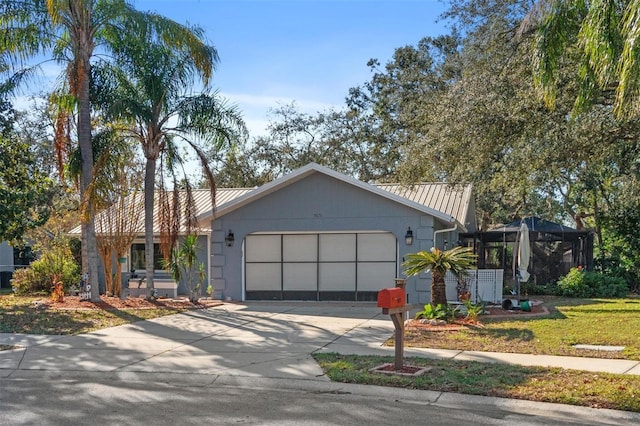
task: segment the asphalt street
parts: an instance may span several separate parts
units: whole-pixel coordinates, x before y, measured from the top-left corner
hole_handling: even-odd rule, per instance
[[[230,376],[170,375],[166,377],[150,374],[125,375],[120,377],[112,373],[56,374],[41,372],[37,374],[23,374],[1,381],[0,400],[0,425],[140,425],[145,424],[163,426],[206,424],[283,425],[493,425],[602,425],[635,424],[637,417],[616,411],[588,409],[557,404],[546,404],[423,391],[284,379],[250,379]]]

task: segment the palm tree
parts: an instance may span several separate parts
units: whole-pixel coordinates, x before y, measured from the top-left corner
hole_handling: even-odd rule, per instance
[[[184,278],[184,282],[189,292],[189,299],[192,303],[196,303],[200,297],[205,278],[205,266],[203,262],[199,262],[197,258],[197,236],[193,234],[189,234],[184,239],[179,248],[173,249],[170,258],[165,264],[172,277],[177,283]]]
[[[17,68],[24,67],[25,62],[36,55],[50,53],[56,61],[67,64],[65,79],[76,102],[77,113],[76,132],[82,160],[80,186],[81,197],[86,207],[86,214],[82,223],[82,255],[83,271],[88,274],[90,282],[94,283],[91,290],[92,300],[99,300],[97,264],[97,253],[93,207],[89,200],[91,193],[90,188],[94,173],[94,162],[92,144],[90,89],[90,76],[96,47],[99,43],[107,51],[113,47],[114,34],[120,34],[124,31],[154,30],[165,46],[179,50],[190,44],[194,36],[190,29],[173,21],[153,13],[138,12],[127,0],[0,0],[0,50],[3,63],[10,62]],[[197,60],[210,75],[212,70],[205,58],[199,56]]]
[[[181,215],[179,211],[181,201],[175,191],[172,198],[163,190],[166,186],[164,179],[167,174],[171,176],[175,190],[182,185],[186,193],[186,213],[187,233],[195,222],[194,217],[189,217],[189,212],[193,213],[190,183],[188,179],[178,180],[178,176],[185,176],[184,167],[185,160],[179,148],[179,142],[185,143],[196,155],[211,189],[212,208],[215,204],[215,182],[207,160],[207,150],[218,150],[245,136],[246,129],[240,114],[234,106],[230,106],[214,92],[208,89],[210,73],[217,60],[216,50],[197,37],[192,38],[190,44],[180,51],[169,49],[150,32],[145,38],[140,39],[140,34],[126,33],[118,34],[118,48],[116,52],[116,66],[95,67],[96,99],[106,117],[123,121],[129,124],[122,130],[139,143],[146,160],[144,185],[146,282],[149,295],[153,290],[154,256],[154,241],[153,222],[155,206],[154,198],[157,177],[159,179],[161,212],[163,256],[168,260],[175,244]],[[204,90],[197,94],[190,94],[190,89],[198,83],[204,84]],[[199,35],[198,29],[194,29],[194,34]]]
[[[533,35],[534,45],[534,79],[544,98],[553,107],[557,91],[559,74],[567,55],[577,55],[580,59],[580,65],[577,71],[578,82],[580,90],[575,102],[575,113],[579,113],[594,102],[599,102],[602,94],[615,93],[614,107],[619,118],[637,114],[640,103],[640,52],[637,41],[640,31],[640,3],[628,0],[607,0],[586,2],[582,0],[538,0],[522,22],[519,33]]]
[[[406,276],[413,276],[423,272],[431,272],[432,279],[431,290],[431,303],[434,307],[439,304],[447,305],[445,280],[445,276],[448,270],[457,278],[461,278],[466,274],[466,270],[475,265],[476,255],[472,253],[472,249],[464,247],[456,247],[452,249],[444,251],[433,247],[430,252],[422,251],[406,255],[403,264]]]

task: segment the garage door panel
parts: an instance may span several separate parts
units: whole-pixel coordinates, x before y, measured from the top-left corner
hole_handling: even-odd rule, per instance
[[[355,291],[356,273],[356,264],[351,262],[347,263],[319,263],[319,291]]]
[[[397,245],[395,236],[391,233],[375,232],[347,233],[274,234],[256,234],[247,236],[245,242],[245,296],[250,300],[269,299],[300,300],[375,300],[380,289],[393,286],[397,271]]]
[[[317,291],[318,286],[317,277],[318,263],[283,263],[283,288],[285,291],[296,290],[302,290]]]
[[[394,280],[396,277],[396,264],[390,262],[386,263],[380,262],[374,263],[358,263],[357,268],[357,279],[358,283],[357,287],[358,291],[378,291],[384,288],[393,287],[395,284]]]
[[[281,235],[249,235],[246,237],[245,252],[245,256],[246,262],[280,262],[282,257],[281,246]]]
[[[263,290],[281,290],[282,276],[280,263],[251,263],[246,265],[246,291]]]
[[[374,234],[358,234],[358,261],[363,261],[367,262],[376,261],[396,261],[396,241],[394,235],[387,233],[376,233]]]
[[[318,244],[317,235],[283,235],[283,262],[292,262],[305,261],[316,262],[318,258]]]
[[[319,244],[320,248],[319,259],[320,262],[328,262],[343,261],[348,262],[356,260],[356,234],[319,234],[320,241]]]

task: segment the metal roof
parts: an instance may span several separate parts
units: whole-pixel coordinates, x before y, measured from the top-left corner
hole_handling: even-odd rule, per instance
[[[195,207],[195,217],[198,217],[204,213],[211,211],[211,201],[210,190],[206,189],[197,189],[192,191]],[[253,188],[218,188],[216,191],[216,209],[221,206],[253,190]],[[101,232],[101,223],[107,223],[101,219],[110,212],[116,206],[111,206],[110,208],[97,214],[95,219],[96,227],[96,232],[99,236]],[[159,218],[159,201],[157,198],[158,192],[156,192],[156,204],[154,210],[154,234],[160,235]],[[138,210],[136,227],[142,231],[139,232],[144,233],[144,208],[143,206]],[[125,201],[125,203],[135,202],[144,204],[144,197],[142,193],[137,193],[128,197]],[[200,231],[210,231],[210,221],[199,221],[198,227]],[[71,235],[81,235],[81,227],[77,226],[68,233]],[[180,195],[183,200],[186,195],[186,191],[180,191]],[[181,232],[186,232],[186,227],[182,228]]]
[[[444,183],[425,183],[412,185],[388,184],[371,185],[314,163],[310,163],[286,176],[275,180],[258,188],[218,188],[216,192],[216,204],[215,209],[216,215],[223,215],[272,192],[297,181],[312,173],[322,173],[416,209],[422,211],[448,223],[456,223],[462,230],[466,230],[465,224],[469,207],[472,203],[472,185],[455,186]],[[210,232],[210,221],[213,215],[209,189],[192,190],[195,206],[195,216],[198,221],[198,227],[201,232]],[[154,211],[154,234],[160,235],[158,199]],[[144,209],[139,209],[137,228],[144,230]],[[143,194],[139,193],[133,196],[135,201],[143,204]],[[96,224],[100,224],[100,217],[115,207],[113,206],[96,216]],[[69,233],[73,235],[81,235],[80,225]],[[100,229],[96,225],[96,233],[100,235]],[[181,196],[185,196],[187,192],[181,191]],[[187,232],[184,227],[180,232]]]
[[[420,184],[409,185],[393,184],[378,184],[374,186],[404,198],[454,217],[461,224],[465,224],[469,206],[471,205],[472,185],[452,185],[445,183],[424,183]]]

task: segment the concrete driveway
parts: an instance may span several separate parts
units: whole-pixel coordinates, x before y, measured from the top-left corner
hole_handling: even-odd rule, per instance
[[[351,352],[372,352],[393,353],[393,348],[381,348],[381,344],[393,333],[393,325],[388,316],[383,316],[374,304],[350,303],[256,302],[252,303],[227,303],[216,308],[179,314],[101,330],[79,336],[32,336],[0,334],[0,343],[20,345],[21,349],[0,352],[0,376],[7,377],[17,370],[170,373],[182,373],[212,375],[239,375],[256,377],[328,380],[309,354],[318,351],[332,352],[332,348],[352,347]]]
[[[362,355],[393,355],[395,348],[381,346],[393,333],[392,321],[372,303],[263,302],[246,303],[227,303],[214,308],[184,313],[102,330],[78,336],[45,336],[0,334],[0,344],[19,345],[20,349],[0,351],[0,377],[15,377],[16,372],[42,371],[79,372],[124,372],[221,375],[273,378],[328,380],[310,355],[315,352],[332,352]],[[405,348],[405,356],[552,367],[621,374],[640,375],[640,362],[631,360],[470,351],[423,348]]]

